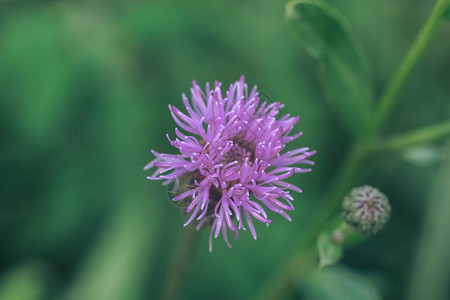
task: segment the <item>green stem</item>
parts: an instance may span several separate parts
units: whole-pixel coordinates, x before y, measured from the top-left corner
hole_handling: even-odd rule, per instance
[[[401,64],[397,69],[389,82],[382,95],[374,116],[371,131],[372,135],[374,136],[379,132],[395,105],[397,97],[407,78],[421,57],[440,27],[444,19],[444,15],[449,5],[449,0],[438,0],[435,5],[428,19],[418,34],[413,44]]]
[[[371,125],[371,139],[365,140],[365,144],[359,144],[351,150],[324,196],[325,207],[321,206],[315,214],[313,225],[307,237],[297,240],[293,255],[285,264],[280,266],[275,272],[256,299],[274,300],[281,299],[290,292],[294,279],[305,273],[309,268],[312,258],[317,257],[315,246],[316,238],[328,221],[337,211],[345,194],[362,176],[364,171],[369,169],[368,164],[373,153],[372,141],[376,140],[380,129],[388,117],[395,104],[397,96],[412,70],[437,32],[443,20],[443,16],[448,7],[448,0],[438,0],[426,23],[421,30],[405,58],[394,74],[382,96]],[[395,149],[422,140],[422,141],[434,139],[442,136],[448,131],[447,124],[439,127],[430,127],[401,137],[388,140],[384,146]]]
[[[263,289],[254,300],[284,299],[288,298],[294,286],[293,278],[298,278],[315,268],[318,264],[318,253],[316,249],[315,243],[312,245],[300,252],[296,256],[291,258],[287,264],[279,268],[274,272],[272,277],[267,282]]]
[[[419,241],[419,245],[415,260],[411,269],[411,278],[409,294],[407,298],[413,300],[429,299],[438,300],[448,299],[448,284],[450,277],[449,266],[450,268],[450,259],[448,253],[448,249],[450,249],[450,235],[448,229],[450,226],[450,220],[448,216],[450,213],[450,186],[447,179],[450,178],[450,139],[446,146],[446,162],[441,166],[441,170],[436,176],[434,189],[432,191],[431,198],[427,201],[425,219]]]
[[[178,294],[182,280],[187,269],[189,265],[192,254],[193,254],[197,239],[198,239],[198,232],[193,225],[186,227],[182,234],[177,250],[173,257],[172,262],[165,280],[160,300],[173,300],[177,299]]]
[[[317,252],[316,249],[316,238],[339,208],[345,195],[363,176],[365,170],[369,169],[370,162],[373,155],[381,152],[397,150],[416,144],[423,142],[429,142],[450,135],[450,121],[439,124],[430,126],[396,137],[391,138],[383,142],[379,142],[371,144],[360,144],[352,148],[342,165],[340,169],[334,177],[334,181],[330,185],[321,202],[326,206],[320,206],[313,218],[314,222],[313,227],[309,230],[307,238],[303,237],[296,241],[295,253],[288,261],[285,265],[281,265],[275,272],[256,299],[272,300],[283,299],[290,291],[293,283],[293,279],[299,277],[310,269],[311,265],[316,265]]]
[[[392,137],[385,140],[379,141],[375,143],[370,147],[372,151],[376,151],[389,152],[401,150],[407,147],[413,146],[419,144],[431,142],[437,140],[450,136],[450,121],[446,121],[441,123],[429,126],[404,134]]]
[[[283,299],[283,295],[290,292],[293,279],[298,277],[303,274],[308,270],[312,260],[317,257],[316,242],[316,238],[323,228],[335,214],[341,204],[343,196],[348,192],[353,185],[361,176],[366,166],[365,164],[368,157],[364,147],[356,146],[349,152],[340,169],[334,177],[334,181],[325,194],[323,200],[324,206],[320,206],[313,216],[313,226],[307,233],[307,237],[301,236],[294,244],[294,254],[285,264],[280,266],[274,273],[260,293],[255,299],[261,299],[270,300]],[[313,266],[317,264],[315,259]]]

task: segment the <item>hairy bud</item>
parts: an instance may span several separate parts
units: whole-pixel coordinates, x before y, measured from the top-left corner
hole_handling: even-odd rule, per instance
[[[345,196],[342,207],[342,215],[345,222],[356,231],[368,235],[374,234],[382,228],[389,218],[391,210],[387,197],[377,189],[368,185],[363,185],[365,186],[355,188],[350,191],[350,193]]]

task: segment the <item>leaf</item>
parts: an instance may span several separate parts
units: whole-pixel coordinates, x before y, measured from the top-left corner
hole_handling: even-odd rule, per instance
[[[74,58],[64,46],[64,42],[67,35],[61,22],[61,18],[53,11],[35,10],[26,10],[21,14],[13,18],[6,18],[2,29],[9,28],[9,30],[3,30],[0,35],[0,42],[3,46],[0,50],[0,85],[2,89],[0,96],[0,103],[6,102],[7,111],[15,122],[13,123],[14,129],[21,137],[33,146],[45,146],[53,141],[64,125],[71,111],[70,104],[73,80]]]
[[[443,19],[447,21],[450,21],[450,5],[449,5],[443,14]]]
[[[330,300],[344,299],[347,300],[381,300],[382,298],[377,288],[370,280],[355,272],[342,267],[334,267],[314,272],[309,276],[305,283],[304,289],[305,299],[309,300],[313,299]]]
[[[372,88],[365,61],[355,44],[354,40],[349,31],[347,23],[339,13],[324,3],[316,1],[301,1],[289,1],[286,7],[286,16],[290,29],[294,35],[312,56],[320,62],[319,74],[327,91],[328,98],[336,109],[343,120],[355,135],[359,137],[363,136],[368,126],[369,107],[372,97]]]
[[[342,244],[340,244],[333,242],[330,234],[326,233],[319,234],[319,237],[317,243],[318,251],[320,260],[319,267],[321,268],[332,265],[339,261],[342,255]]]
[[[155,231],[150,224],[156,224],[156,219],[148,220],[149,207],[146,203],[128,199],[139,199],[141,195],[137,193],[124,201],[118,211],[105,226],[91,251],[82,265],[80,272],[64,296],[57,299],[72,300],[86,299],[105,300],[143,299],[139,295],[145,283],[145,274],[151,259]]]
[[[450,140],[448,140],[444,153],[446,153],[446,161],[441,165],[441,169],[436,178],[436,182],[430,198],[427,202],[426,216],[414,265],[410,285],[410,291],[408,299],[416,300],[428,298],[431,299],[448,299],[448,283],[450,279],[450,271],[449,273],[450,261],[449,253],[450,245],[450,218],[448,218],[450,211],[450,187],[449,183],[450,173]]]
[[[49,281],[49,269],[47,265],[39,262],[33,262],[18,266],[2,275],[3,275],[0,282],[0,300],[37,300],[42,299],[48,291]]]

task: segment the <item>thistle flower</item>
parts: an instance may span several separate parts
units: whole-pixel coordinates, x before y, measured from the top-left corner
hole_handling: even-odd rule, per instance
[[[245,221],[253,237],[257,237],[253,222],[253,218],[268,225],[272,222],[268,217],[264,207],[291,220],[287,212],[293,210],[291,191],[301,192],[300,188],[284,181],[295,173],[305,173],[311,170],[292,166],[299,164],[313,165],[308,158],[316,153],[305,147],[281,153],[287,144],[300,137],[303,133],[290,134],[300,117],[292,117],[288,114],[276,119],[277,115],[283,106],[280,102],[269,103],[260,101],[256,86],[249,92],[243,76],[231,86],[223,97],[220,83],[216,81],[212,89],[208,82],[203,92],[194,80],[191,90],[191,103],[183,93],[182,98],[187,114],[169,104],[169,109],[175,121],[186,134],[175,128],[176,139],[172,139],[167,135],[170,144],[178,149],[180,154],[161,154],[152,150],[156,158],[143,169],[157,168],[153,175],[146,178],[153,180],[165,180],[164,185],[175,183],[175,196],[172,201],[185,202],[186,211],[190,216],[184,226],[196,220],[197,229],[204,225],[211,226],[209,247],[212,251],[212,235],[216,238],[221,233],[228,246],[227,229],[233,231],[237,234],[240,229],[246,230]]]
[[[391,210],[387,197],[381,192],[379,190],[368,185],[352,189],[350,193],[345,196],[342,207],[343,210],[342,215],[345,222],[357,232],[368,235],[374,234],[382,228],[389,218]]]

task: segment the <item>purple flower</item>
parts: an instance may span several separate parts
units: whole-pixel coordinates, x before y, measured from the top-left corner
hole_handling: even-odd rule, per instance
[[[287,211],[293,210],[291,191],[301,192],[300,188],[284,181],[295,173],[305,173],[311,170],[292,166],[299,164],[313,165],[308,158],[316,153],[308,148],[301,148],[281,153],[286,144],[300,137],[303,133],[289,135],[300,117],[292,117],[288,114],[276,119],[277,114],[283,106],[280,102],[269,103],[260,101],[256,86],[249,92],[243,76],[239,80],[230,86],[224,98],[221,91],[221,83],[216,81],[213,90],[207,82],[205,92],[194,81],[191,90],[191,103],[183,93],[182,98],[187,114],[173,106],[169,105],[173,119],[186,134],[175,128],[176,138],[173,140],[167,135],[171,145],[177,148],[181,154],[161,154],[152,150],[156,158],[146,166],[145,170],[156,167],[155,173],[147,178],[153,180],[165,180],[164,185],[173,183],[176,195],[172,200],[186,203],[186,212],[191,215],[184,226],[196,219],[197,229],[206,224],[211,225],[210,244],[210,252],[212,248],[212,234],[216,239],[221,232],[228,247],[227,228],[235,232],[237,237],[238,230],[248,228],[256,240],[256,234],[252,218],[267,224],[272,222],[268,217],[264,206],[270,210],[281,215],[290,221]]]

